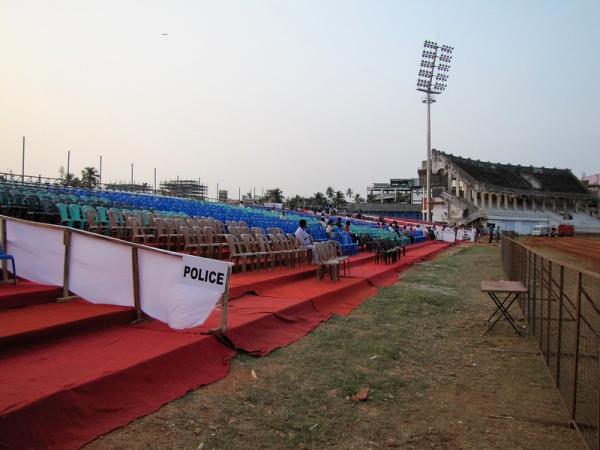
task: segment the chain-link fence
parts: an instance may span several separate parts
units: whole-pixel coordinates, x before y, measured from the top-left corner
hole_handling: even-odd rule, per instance
[[[520,305],[527,321],[529,332],[536,337],[542,354],[570,416],[573,425],[582,436],[590,449],[600,449],[599,422],[600,384],[599,358],[600,344],[600,275],[545,257],[506,235],[502,238],[502,259],[504,270],[510,280],[520,281],[528,288],[528,295],[520,297]]]

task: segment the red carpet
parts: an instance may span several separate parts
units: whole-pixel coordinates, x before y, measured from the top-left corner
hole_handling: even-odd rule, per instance
[[[62,288],[53,286],[43,285],[37,284],[33,282],[25,280],[18,280],[15,288],[12,284],[0,284],[0,311],[13,308],[36,304],[51,302],[57,298],[62,296]]]
[[[129,309],[78,302],[32,306],[0,313],[0,344],[3,348],[0,363],[0,448],[77,448],[98,436],[155,410],[198,386],[214,382],[227,374],[229,360],[236,353],[207,333],[220,324],[220,311],[215,311],[203,326],[183,331],[175,331],[156,321],[132,325],[114,325],[130,318]],[[429,243],[408,248],[407,255],[394,265],[374,264],[372,253],[353,258],[352,275],[337,282],[316,280],[314,266],[234,275],[232,282],[233,299],[229,304],[227,337],[237,349],[256,355],[265,355],[277,348],[295,342],[333,314],[347,314],[377,292],[377,286],[390,284],[397,280],[397,272],[410,264],[432,257],[448,244]],[[42,297],[40,289],[30,286],[32,296]],[[6,304],[16,301],[5,295]],[[19,301],[28,304],[26,296]]]
[[[294,281],[310,278],[315,276],[315,267],[309,265],[292,269],[280,268],[272,270],[256,272],[237,273],[232,277],[230,285],[230,299],[234,299],[248,293],[253,293],[259,290],[287,284]],[[351,257],[353,267],[373,262],[374,257],[374,253],[365,253]]]
[[[0,312],[0,349],[19,344],[23,344],[62,336],[78,332],[91,331],[111,325],[118,324],[125,324],[133,320],[133,309],[109,305],[95,305],[82,300],[76,300],[71,302],[61,303],[50,303]]]
[[[227,375],[229,359],[236,353],[218,342],[214,337],[180,333],[162,333],[128,327],[114,327],[41,346],[3,358],[0,363],[0,448],[77,448],[104,433],[154,411],[164,404],[181,396],[191,389],[213,382]]]

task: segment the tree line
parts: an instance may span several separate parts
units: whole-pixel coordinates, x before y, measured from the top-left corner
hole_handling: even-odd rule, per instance
[[[98,170],[94,167],[86,167],[81,170],[81,178],[79,178],[72,173],[65,173],[65,169],[61,166],[59,170],[60,177],[64,186],[87,188],[91,189],[96,187],[99,182],[99,175]]]
[[[352,203],[356,204],[365,202],[364,198],[359,194],[354,192],[351,188],[347,188],[345,192],[338,190],[329,185],[324,192],[317,192],[313,195],[308,197],[297,195],[284,199],[283,191],[279,188],[270,189],[266,193],[264,200],[265,202],[284,203],[286,207],[291,209],[304,208],[317,208],[332,207],[339,208]]]

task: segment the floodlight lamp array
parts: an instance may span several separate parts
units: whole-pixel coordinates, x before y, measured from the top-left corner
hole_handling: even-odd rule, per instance
[[[437,49],[438,47],[437,43],[435,42],[426,40],[424,43],[424,47],[426,48]]]

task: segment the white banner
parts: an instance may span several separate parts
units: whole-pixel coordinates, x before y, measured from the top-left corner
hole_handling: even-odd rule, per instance
[[[180,329],[194,327],[202,324],[218,303],[224,290],[215,288],[217,278],[213,275],[215,283],[209,283],[189,277],[193,267],[197,278],[200,268],[203,275],[212,272],[224,273],[223,283],[226,283],[229,263],[222,261],[164,252],[145,250],[139,250],[140,285],[142,309],[147,314],[169,324],[171,328]],[[184,279],[184,274],[186,266],[191,268]]]
[[[133,307],[134,303],[132,278],[133,274],[132,265],[132,248],[118,242],[101,239],[89,234],[71,233],[69,289],[82,298],[90,302],[100,304],[108,304]]]
[[[149,316],[164,322],[174,329],[189,328],[203,324],[219,301],[227,285],[230,263],[221,261],[184,255],[150,248],[138,248],[139,283],[141,308]],[[69,290],[89,302],[134,307],[133,283],[132,249],[130,245],[89,233],[71,232],[69,271]],[[64,251],[64,227],[43,225],[7,219],[7,252],[15,256],[17,276],[36,282],[61,286],[63,281]]]
[[[64,233],[63,229],[7,220],[7,244],[6,253],[14,255],[17,276],[39,283],[59,286],[63,285],[64,247],[63,241]],[[12,265],[8,264],[9,270]]]

